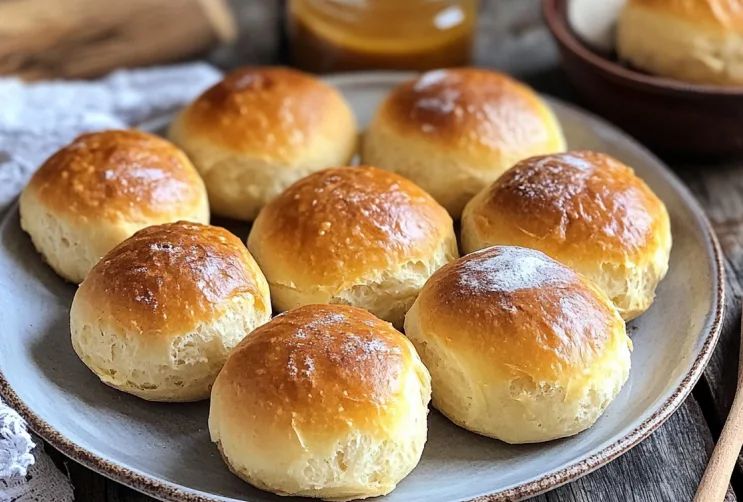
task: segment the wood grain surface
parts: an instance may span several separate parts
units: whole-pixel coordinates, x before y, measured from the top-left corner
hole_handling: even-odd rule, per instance
[[[648,439],[612,463],[574,482],[533,499],[540,502],[572,501],[581,502],[622,502],[691,501],[700,480],[714,443],[731,403],[735,387],[739,336],[741,288],[738,281],[743,278],[743,161],[712,164],[709,160],[665,159],[689,185],[707,211],[717,230],[725,253],[728,276],[728,307],[721,341],[703,379],[690,397],[675,414]],[[556,50],[541,20],[538,0],[482,0],[475,60],[478,65],[503,70],[525,79],[540,91],[580,104],[559,68]],[[225,69],[248,64],[273,64],[281,61],[281,1],[233,0],[241,31],[240,42],[234,47],[220,49],[210,56],[211,62]],[[94,473],[56,453],[55,460],[70,472],[78,502],[148,502],[153,500]],[[743,486],[739,484],[743,470],[734,475],[733,486]],[[726,501],[736,501],[735,493],[729,487]]]
[[[677,162],[673,164],[677,172],[692,190],[705,209],[715,229],[725,256],[726,279],[726,314],[719,342],[703,378],[697,386],[695,396],[704,406],[706,419],[715,437],[719,434],[732,404],[736,389],[738,356],[740,344],[739,320],[741,316],[741,306],[743,271],[743,160],[722,162]],[[739,456],[738,465],[733,477],[733,486],[743,495],[743,457]]]
[[[743,367],[740,363],[743,359],[743,353],[739,353],[739,358],[737,383],[735,397],[723,428],[713,451],[694,498],[694,502],[717,502],[723,500],[743,445]]]

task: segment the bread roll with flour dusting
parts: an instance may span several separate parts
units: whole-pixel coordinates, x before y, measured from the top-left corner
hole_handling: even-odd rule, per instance
[[[265,278],[241,241],[225,229],[184,222],[149,227],[138,232],[108,253],[92,270],[75,294],[70,313],[70,325],[73,347],[82,361],[107,385],[150,401],[194,401],[208,398],[211,387],[232,348],[254,329],[268,321],[271,314],[270,296]]]
[[[743,86],[743,8],[738,0],[628,0],[619,18],[617,33],[617,50],[619,57],[635,67],[653,74],[693,83],[732,86]]]
[[[265,207],[255,222],[248,239],[248,247],[268,279],[275,308],[281,312],[302,305],[327,303],[359,306],[401,329],[405,314],[425,282],[435,270],[459,255],[452,220],[446,211],[421,189],[401,176],[371,166],[334,168],[315,173],[295,183]]]
[[[632,169],[608,155],[587,151],[533,157],[521,161],[473,199],[465,209],[462,220],[462,243],[465,253],[495,245],[513,245],[537,249],[580,272],[597,285],[611,298],[625,320],[631,320],[647,310],[653,302],[656,288],[667,272],[672,242],[670,218],[664,204]]]
[[[244,339],[230,355],[213,388],[208,428],[231,471],[255,486],[279,494],[318,497],[329,500],[347,500],[388,494],[418,463],[426,440],[430,377],[411,343],[391,326],[359,308],[336,305],[307,305],[279,315]]]
[[[109,130],[82,135],[50,157],[34,174],[20,197],[21,226],[30,236],[35,246],[49,265],[60,275],[71,282],[80,283],[103,255],[137,231],[148,226],[181,220],[207,224],[210,216],[207,195],[203,182],[185,154],[167,141],[150,134],[134,130]]]
[[[169,138],[187,153],[205,181],[213,214],[252,222],[264,205],[295,181],[313,172],[329,167],[348,164],[355,153],[357,137],[355,118],[349,105],[337,90],[312,76],[293,69],[277,67],[254,67],[235,70],[200,96],[181,113],[169,128]]]
[[[613,304],[600,289],[579,274],[538,251],[523,248],[495,246],[465,256],[438,270],[426,284],[405,320],[405,331],[432,375],[433,405],[454,422],[471,431],[511,443],[533,443],[574,435],[590,427],[619,392],[629,376],[631,343],[623,321]]]
[[[531,89],[506,75],[483,69],[460,68],[431,71],[399,86],[390,93],[377,111],[363,139],[361,162],[401,174],[420,186],[446,208],[454,219],[459,219],[466,202],[516,162],[526,157],[565,150],[565,144],[560,125],[548,105]]]

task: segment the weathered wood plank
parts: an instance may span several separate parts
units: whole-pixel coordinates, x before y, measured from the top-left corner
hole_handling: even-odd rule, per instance
[[[206,59],[211,63],[225,70],[248,64],[277,64],[281,53],[283,10],[284,0],[228,0],[234,13],[239,29],[238,40],[232,46],[216,48]]]
[[[105,502],[153,502],[155,499],[142,494],[110,480],[107,480],[106,489],[106,497]]]
[[[75,491],[75,498],[76,502],[107,502],[106,493],[106,485],[111,481],[100,475],[67,458],[48,444],[45,444],[45,450],[50,456],[61,470],[69,476]]]
[[[597,471],[583,478],[533,499],[533,502],[592,502],[600,500],[604,502],[649,501],[691,501],[705,467],[705,461],[714,445],[708,430],[700,426],[704,421],[701,410],[694,399],[690,398],[656,433],[623,456]],[[737,500],[730,487],[725,501],[731,502]]]
[[[554,68],[557,61],[557,50],[546,27],[542,22],[540,8],[541,0],[499,0],[495,1],[482,1],[478,20],[477,35],[475,46],[475,63],[481,66],[496,68],[519,77],[527,76],[535,73]]]
[[[743,160],[711,164],[704,170],[695,169],[693,164],[678,164],[677,172],[692,190],[705,208],[715,229],[726,259],[727,287],[727,296],[726,303],[727,313],[718,345],[705,372],[705,377],[701,384],[706,396],[699,396],[703,399],[708,396],[710,406],[707,415],[714,434],[718,435],[732,403],[736,387],[740,333],[741,299],[743,292],[741,285],[743,278]],[[733,484],[743,482],[743,456],[740,456]]]

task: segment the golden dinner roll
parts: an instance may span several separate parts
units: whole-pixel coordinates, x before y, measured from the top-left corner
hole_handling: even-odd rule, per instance
[[[253,225],[248,240],[248,247],[268,279],[275,309],[282,311],[308,304],[345,304],[364,308],[401,329],[405,314],[425,282],[434,271],[459,255],[452,221],[446,211],[421,189],[401,176],[371,167],[340,167],[315,173],[295,183],[265,207]]]
[[[484,69],[461,68],[428,72],[399,86],[385,99],[364,136],[361,155],[362,162],[395,172],[409,178],[429,193],[457,220],[467,201],[517,161],[532,155],[551,153],[564,150],[565,144],[560,126],[547,104],[529,88],[505,75]]]
[[[20,196],[21,226],[30,236],[36,248],[55,271],[69,281],[80,283],[94,264],[106,253],[138,230],[151,225],[180,220],[188,220],[203,223],[209,223],[209,206],[204,184],[186,156],[166,140],[136,130],[108,130],[82,135],[50,157],[34,174]]]
[[[617,31],[617,50],[620,58],[638,69],[657,75],[695,83],[725,85],[743,85],[743,9],[738,1],[720,0],[628,0],[620,16]]]
[[[259,268],[241,241],[225,229],[186,222],[177,222],[143,229],[113,249],[92,269],[75,294],[70,313],[72,344],[79,358],[107,385],[151,401],[192,401],[208,398],[211,387],[232,348],[253,330],[270,319],[271,309],[268,286]]]
[[[480,193],[466,207],[462,219],[462,245],[465,253],[495,245],[513,245],[537,249],[580,272],[599,286],[614,303],[625,320],[630,320],[647,310],[653,301],[656,288],[667,272],[672,241],[669,216],[664,204],[630,168],[608,155],[587,151],[576,151],[568,153],[528,158],[518,163],[491,186]]]
[[[346,500],[386,495],[418,464],[427,436],[427,413],[431,394],[430,377],[411,343],[391,326],[359,308],[336,305],[307,305],[278,316],[243,340],[230,355],[212,390],[209,426],[211,436],[232,472],[256,487],[279,494],[317,497],[329,500]]]
[[[311,173],[328,167],[348,164],[355,152],[357,134],[354,116],[349,106],[338,91],[314,77],[292,69],[277,67],[237,69],[201,95],[180,114],[169,129],[169,138],[186,152],[205,181],[213,214],[243,220],[253,220],[264,205],[292,183]]]
[[[590,427],[619,392],[629,375],[632,344],[625,330],[625,325],[611,301],[592,283],[577,273],[538,251],[516,247],[492,247],[463,257],[438,270],[426,284],[405,320],[405,330],[431,374],[434,406],[455,423],[471,431],[511,443],[533,443],[574,435]]]

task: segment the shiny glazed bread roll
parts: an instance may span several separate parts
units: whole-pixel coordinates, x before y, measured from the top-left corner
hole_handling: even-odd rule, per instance
[[[282,495],[299,495],[334,500],[346,500],[386,495],[418,464],[427,436],[427,415],[431,392],[430,377],[411,343],[391,326],[359,308],[335,305],[310,305],[295,309],[278,316],[242,341],[230,355],[213,388],[209,422],[211,436],[231,470],[252,485]]]
[[[630,320],[648,309],[654,298],[656,287],[667,272],[672,241],[669,216],[663,203],[631,169],[608,155],[586,151],[530,158],[518,163],[491,186],[480,193],[466,207],[462,220],[462,246],[466,253],[494,245],[513,245],[537,249],[580,272],[599,286],[616,305],[624,320]]]
[[[617,50],[620,57],[639,69],[658,75],[695,83],[725,85],[743,85],[743,9],[738,1],[718,0],[629,0],[620,15],[617,32]]]
[[[311,173],[328,167],[348,164],[354,154],[357,136],[355,119],[350,108],[339,92],[314,77],[292,69],[264,67],[239,69],[229,74],[224,80],[207,90],[183,111],[170,127],[169,138],[187,153],[205,181],[213,214],[243,220],[253,220],[264,205],[293,182]]]
[[[447,212],[419,187],[398,175],[370,167],[340,167],[313,174],[294,184],[265,207],[255,222],[248,239],[248,247],[268,279],[275,308],[280,311],[308,304],[344,304],[362,307],[401,328],[405,314],[425,282],[435,270],[459,255],[452,221]]]
[[[47,262],[59,275],[72,282],[81,283],[90,269],[105,253],[140,229],[152,225],[180,220],[209,223],[209,206],[204,184],[186,156],[170,143],[153,135],[134,130],[109,130],[82,135],[50,157],[34,174],[20,197],[21,226],[30,236],[36,248]]]
[[[611,301],[590,281],[538,251],[515,247],[493,247],[470,254],[443,267],[431,277],[406,317],[405,330],[432,376],[433,405],[457,424],[474,432],[512,443],[533,443],[574,435],[590,427],[619,392],[629,375],[631,342],[625,331],[625,325]]]
[[[76,293],[71,309],[70,320],[73,347],[82,361],[107,385],[151,401],[192,401],[208,398],[211,387],[232,348],[254,329],[270,319],[271,309],[268,285],[257,265],[239,239],[224,229],[185,222],[146,227],[108,253],[91,271]]]
[[[453,218],[458,219],[466,202],[517,161],[532,155],[551,153],[564,150],[565,145],[560,126],[550,109],[531,89],[505,75],[483,69],[461,68],[428,72],[398,87],[385,99],[364,136],[362,148],[362,162],[398,173],[410,179],[429,193],[450,212]]]

